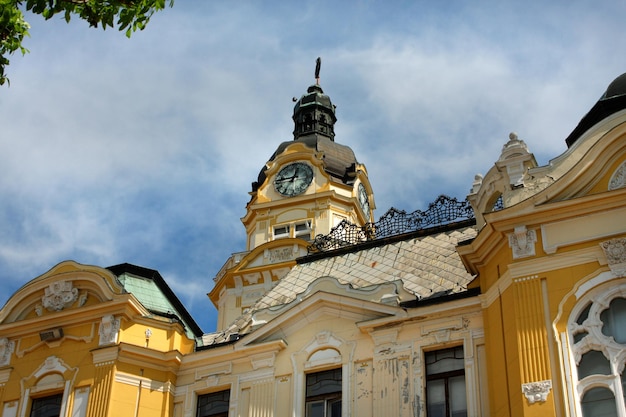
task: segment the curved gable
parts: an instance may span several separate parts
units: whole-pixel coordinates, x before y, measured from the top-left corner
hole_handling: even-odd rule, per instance
[[[123,288],[111,272],[103,268],[80,264],[73,261],[64,261],[55,266],[47,272],[24,285],[11,296],[0,312],[0,323],[4,324],[11,323],[31,318],[43,316],[64,310],[74,309],[111,300],[116,296],[124,292]]]
[[[626,157],[626,111],[598,125],[578,140],[576,144],[561,156],[552,161],[549,166],[550,170],[542,175],[550,176],[556,181],[535,196],[535,202],[542,204],[549,202],[568,200],[594,194],[602,193],[624,187],[624,177]],[[539,174],[530,170],[529,175]]]

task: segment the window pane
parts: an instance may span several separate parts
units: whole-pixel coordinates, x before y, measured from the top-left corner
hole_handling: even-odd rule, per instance
[[[606,358],[602,352],[593,350],[582,355],[580,362],[578,366],[578,376],[579,380],[587,376],[595,374],[609,375],[611,373],[609,361]]]
[[[325,401],[321,401],[311,402],[307,403],[306,412],[306,417],[324,417],[325,405]]]
[[[588,335],[588,332],[584,331],[579,333],[578,333],[574,335],[573,340],[574,338],[574,343],[578,343],[580,341],[586,336]]]
[[[616,402],[612,393],[608,388],[593,388],[585,393],[581,402],[581,406],[584,417],[612,417],[617,416]]]
[[[582,325],[583,323],[588,317],[591,305],[591,303],[589,303],[582,312],[581,312],[576,321],[577,324]]]
[[[607,336],[612,336],[616,342],[623,344],[626,343],[626,299],[622,298],[617,298],[611,301],[609,308],[603,311],[600,316],[601,320],[604,324],[601,332]]]
[[[465,376],[459,376],[455,377],[452,377],[448,379],[449,387],[449,393],[450,411],[452,417],[463,417],[467,416],[467,408],[465,380]]]
[[[63,394],[59,394],[55,395],[41,398],[37,398],[32,400],[30,417],[59,417],[60,413]]]
[[[337,401],[332,401],[329,405],[329,417],[341,417],[341,400],[335,400]]]
[[[306,398],[327,394],[341,392],[341,368],[310,374],[308,374],[307,377]]]
[[[626,372],[622,372],[621,377],[622,391],[624,398],[625,404],[626,402]]]
[[[431,375],[456,370],[460,370],[464,369],[464,358],[462,345],[458,347],[425,353],[426,369],[427,375]]]
[[[427,381],[427,413],[428,417],[446,417],[446,404],[445,383],[445,379],[437,379],[439,380]]]
[[[230,393],[230,390],[222,391],[198,396],[197,412],[196,417],[211,417],[224,416],[228,414]]]

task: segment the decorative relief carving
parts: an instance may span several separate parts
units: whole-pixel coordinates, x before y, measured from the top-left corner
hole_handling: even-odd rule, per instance
[[[275,358],[275,353],[270,353],[272,354],[267,354],[257,355],[250,357],[250,359],[253,369],[256,370],[263,368],[274,368]]]
[[[102,319],[99,328],[99,346],[118,343],[117,342],[120,326],[120,321],[112,315],[105,315]]]
[[[535,244],[537,239],[535,230],[527,230],[525,226],[519,226],[514,229],[514,233],[508,234],[509,246],[512,248],[513,258],[516,259],[533,256],[535,255]]]
[[[6,366],[10,364],[11,356],[14,350],[14,342],[9,340],[6,338],[0,338],[0,366]]]
[[[80,294],[78,301],[78,306],[80,307],[84,306],[88,298],[88,293],[86,292],[84,292]]]
[[[522,391],[528,400],[529,404],[533,404],[537,402],[545,402],[550,391],[552,387],[551,379],[542,381],[527,383],[522,384]]]
[[[45,289],[45,293],[42,299],[42,306],[51,311],[60,311],[72,304],[78,299],[78,289],[73,287],[72,281],[64,281],[62,282],[55,282]]]
[[[269,251],[269,258],[272,263],[276,262],[280,262],[290,260],[294,258],[294,253],[292,247],[282,248],[274,249]]]
[[[626,162],[623,162],[614,173],[611,178],[609,183],[608,190],[613,190],[626,187]]]
[[[603,250],[608,262],[609,267],[615,276],[626,276],[626,238],[618,238],[600,243],[600,245]]]
[[[55,356],[53,355],[46,358],[42,364],[33,374],[37,379],[44,375],[48,373],[55,372],[62,374],[62,375],[69,369],[63,361]]]
[[[328,344],[330,339],[331,333],[327,331],[322,331],[316,335],[316,341],[320,346]]]

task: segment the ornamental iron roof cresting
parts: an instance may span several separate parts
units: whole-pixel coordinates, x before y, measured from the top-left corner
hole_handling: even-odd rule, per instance
[[[344,219],[326,235],[317,235],[312,243],[307,248],[309,254],[328,251],[355,245],[368,241],[376,240],[435,227],[442,226],[459,221],[475,219],[473,210],[468,200],[460,201],[445,195],[440,195],[435,201],[429,204],[428,209],[424,211],[418,210],[408,214],[403,210],[399,210],[392,207],[376,222],[358,226]]]

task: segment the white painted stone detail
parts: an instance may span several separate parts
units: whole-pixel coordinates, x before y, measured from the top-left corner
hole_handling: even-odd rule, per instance
[[[524,186],[524,176],[526,172],[525,159],[526,156],[531,155],[525,142],[519,139],[516,133],[512,132],[509,135],[509,141],[503,146],[501,155],[498,161],[500,164],[505,166],[509,178],[509,182],[512,187],[517,187]]]
[[[0,366],[6,366],[10,364],[11,356],[14,350],[14,342],[9,340],[6,338],[0,338]]]
[[[118,335],[119,335],[120,323],[119,319],[117,319],[112,315],[105,315],[102,319],[99,328],[99,346],[117,343]]]
[[[78,289],[73,287],[72,281],[64,281],[62,282],[55,282],[45,289],[45,293],[42,299],[42,306],[51,311],[60,311],[72,304],[78,299]]]
[[[525,396],[530,404],[533,404],[537,402],[545,402],[550,391],[552,387],[551,380],[544,380],[546,381],[541,381],[526,383],[522,384],[522,391]]]
[[[623,162],[613,174],[611,178],[609,183],[608,190],[614,190],[626,187],[626,162]]]
[[[514,233],[508,234],[509,246],[511,247],[514,259],[529,257],[535,255],[535,244],[537,240],[536,231],[534,230],[527,230],[525,226],[519,226],[514,229]]]
[[[609,268],[616,277],[626,276],[626,238],[619,238],[599,243],[607,259]]]
[[[293,248],[291,247],[283,247],[285,248],[280,248],[269,250],[269,259],[271,263],[280,262],[290,260],[295,258]]]

